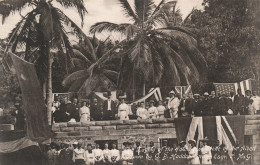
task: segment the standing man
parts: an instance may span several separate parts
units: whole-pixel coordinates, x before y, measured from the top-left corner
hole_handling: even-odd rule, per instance
[[[210,106],[211,112],[213,116],[217,116],[218,107],[218,103],[219,99],[216,95],[216,92],[215,91],[211,91]]]
[[[84,154],[85,158],[85,165],[94,165],[95,163],[95,159],[94,154],[92,149],[92,145],[90,144],[88,144],[87,147],[87,149]]]
[[[242,95],[240,87],[239,89],[238,87],[237,92],[239,94],[235,95],[234,99],[235,107],[236,105],[235,114],[236,115],[238,114],[243,115],[245,111],[245,106],[244,108],[245,104],[245,99],[244,95]]]
[[[202,116],[202,111],[201,106],[200,95],[198,94],[194,94],[194,99],[192,101],[192,111],[193,109],[192,116],[194,114],[196,116]]]
[[[95,98],[94,97],[93,102],[90,106],[90,112],[91,110],[90,116],[91,114],[91,120],[94,121],[101,121],[102,119],[102,107],[98,104],[98,100]]]
[[[175,93],[174,91],[170,91],[170,99],[168,103],[168,107],[170,111],[171,118],[178,118],[178,109],[180,102],[178,98],[177,98]]]
[[[145,165],[145,149],[140,146],[140,142],[136,142],[136,148],[134,150],[134,165]]]
[[[202,102],[202,108],[201,106],[202,110],[202,116],[211,116],[212,115],[211,110],[211,106],[208,92],[205,92],[204,94],[204,98]]]
[[[251,92],[250,90],[246,90],[245,93],[246,97],[245,95],[245,112],[244,110],[245,115],[248,115],[249,113],[249,105],[251,101],[250,102],[251,98],[251,95],[252,97]]]
[[[146,154],[147,164],[150,165],[157,165],[157,161],[159,158],[159,153],[157,148],[155,148],[154,143],[152,140],[150,143],[150,147],[147,149]]]
[[[120,161],[119,163],[120,157],[120,153],[118,149],[116,147],[116,143],[113,143],[112,146],[112,150],[110,152],[109,158],[109,162],[114,165],[119,165]]]
[[[113,100],[111,100],[111,92],[108,92],[107,95],[108,99],[104,101],[103,108],[104,120],[115,120],[116,108],[116,106]]]
[[[176,164],[188,164],[187,158],[189,155],[189,153],[185,146],[186,144],[186,142],[185,141],[181,141],[179,144],[179,146],[176,153]]]
[[[93,151],[95,163],[95,165],[102,165],[103,161],[103,151],[99,148],[99,144],[94,145],[97,147],[93,150]]]
[[[79,113],[79,109],[77,103],[78,105],[78,100],[77,98],[73,98],[72,103],[68,103],[67,106],[67,113],[69,113],[70,117],[71,120],[72,118],[76,120],[78,123],[80,120]]]

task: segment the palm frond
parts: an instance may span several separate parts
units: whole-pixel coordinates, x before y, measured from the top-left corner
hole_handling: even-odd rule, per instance
[[[119,0],[119,4],[120,3],[122,8],[123,8],[124,11],[126,16],[131,18],[132,20],[137,21],[138,21],[138,17],[136,15],[128,2],[128,0]]]
[[[138,24],[141,26],[143,26],[143,24],[148,18],[151,14],[154,8],[156,7],[152,0],[136,0],[134,1],[135,7],[135,11],[139,19],[138,18],[139,22]]]
[[[92,63],[82,52],[76,49],[73,49],[74,56],[75,56],[80,59],[83,59],[86,64],[87,62],[87,65],[91,65]]]
[[[84,0],[55,0],[63,6],[67,8],[70,7],[75,7],[77,10],[81,18],[82,23],[82,27],[84,22],[84,17],[87,12],[87,8],[86,10],[84,3]]]
[[[27,5],[33,4],[32,1],[33,0],[3,0],[1,1],[0,2],[0,15],[2,15],[2,23],[6,22],[5,21],[6,16],[7,17],[13,12],[21,11],[21,9],[25,7]]]
[[[87,78],[89,76],[89,72],[85,69],[84,70],[80,70],[72,73],[67,76],[63,81],[63,83],[62,81],[63,86],[68,87],[74,82],[78,80],[79,79],[83,78]]]
[[[133,26],[134,29],[135,26],[134,25],[126,23],[121,24],[117,24],[109,22],[99,22],[95,24],[90,27],[90,32],[92,33],[96,33],[96,32],[100,33],[104,31],[113,32],[120,32],[118,33],[126,34],[126,31],[129,26]]]

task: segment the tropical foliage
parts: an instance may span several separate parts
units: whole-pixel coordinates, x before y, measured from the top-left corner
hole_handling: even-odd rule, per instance
[[[25,60],[36,63],[38,67],[38,73],[42,74],[39,77],[46,79],[47,77],[47,100],[49,115],[50,117],[50,112],[52,104],[52,69],[53,57],[56,53],[64,55],[65,64],[69,61],[70,57],[73,52],[69,39],[67,35],[66,27],[70,26],[69,27],[72,31],[72,33],[80,37],[82,33],[81,29],[68,17],[63,13],[63,11],[53,6],[53,1],[41,0],[4,0],[0,2],[0,13],[2,17],[3,24],[6,17],[8,17],[11,13],[16,12],[20,12],[21,17],[22,17],[10,34],[8,38],[9,42],[7,51],[15,52],[19,48],[26,51],[23,54]],[[66,8],[71,7],[76,8],[83,22],[84,16],[87,11],[84,5],[83,0],[56,0],[56,2]],[[32,9],[25,16],[21,15],[21,10],[28,7]]]
[[[72,61],[75,67],[73,72],[66,77],[63,82],[64,86],[69,88],[68,91],[71,92],[77,92],[79,97],[85,97],[89,95],[93,91],[98,91],[100,92],[110,90],[116,90],[117,84],[116,86],[118,75],[118,68],[116,64],[120,62],[114,58],[113,61],[107,60],[100,62],[105,56],[109,56],[112,53],[117,53],[113,50],[115,50],[108,37],[105,41],[99,41],[95,36],[91,38],[86,37],[84,40],[80,40],[78,44],[74,45],[73,44],[73,48],[74,56],[72,57]]]
[[[200,75],[197,66],[205,65],[205,61],[203,56],[197,48],[197,42],[194,35],[190,29],[180,26],[175,26],[177,24],[172,24],[173,26],[169,27],[169,17],[176,3],[177,2],[173,1],[167,3],[163,0],[156,6],[152,0],[135,0],[133,9],[126,0],[119,0],[126,17],[133,21],[133,24],[127,23],[117,24],[109,22],[99,22],[91,27],[90,32],[97,33],[105,31],[112,32],[118,32],[125,35],[127,43],[126,50],[126,54],[122,57],[123,61],[120,71],[119,84],[119,88],[124,89],[133,89],[137,88],[137,84],[141,84],[150,86],[165,85],[171,86],[183,84],[189,84],[193,82],[198,82]],[[130,82],[129,80],[134,80]]]

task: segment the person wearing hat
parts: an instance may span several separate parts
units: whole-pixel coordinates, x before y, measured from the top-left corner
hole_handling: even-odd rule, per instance
[[[73,151],[69,148],[69,144],[67,143],[65,143],[65,148],[60,151],[59,158],[59,164],[64,165],[72,165],[73,161],[72,163],[73,155]]]
[[[130,149],[129,144],[128,142],[124,142],[123,144],[124,146],[124,150],[122,152],[121,157],[122,161],[122,165],[132,165],[133,163],[133,151]]]
[[[202,101],[202,105],[201,110],[202,108],[202,114],[200,115],[205,116],[212,116],[211,108],[211,104],[209,96],[209,94],[210,93],[206,92],[204,94],[204,99]]]
[[[179,144],[179,147],[177,148],[176,157],[176,164],[188,164],[187,158],[189,155],[189,153],[185,146],[186,144],[186,142],[185,141],[181,141]]]
[[[103,115],[104,118],[102,119],[107,120],[115,120],[116,108],[116,106],[114,102],[111,98],[111,93],[110,90],[107,94],[108,99],[104,101],[103,106],[103,114],[104,116]]]
[[[94,121],[101,121],[102,119],[102,108],[100,104],[98,102],[97,98],[94,98],[92,104],[90,106],[90,110],[91,120]]]
[[[136,149],[135,147],[133,154],[134,152],[134,165],[144,165],[145,163],[145,149],[140,146],[140,142],[138,140],[136,143]]]
[[[160,164],[170,164],[170,148],[168,146],[168,140],[164,139],[163,141],[162,139],[162,147],[161,147],[159,156],[160,158]]]
[[[211,147],[207,145],[208,141],[207,137],[205,138],[202,140],[201,140],[203,144],[203,147],[201,149],[201,158],[202,164],[212,164],[212,160],[211,162],[212,156],[211,149],[212,149]]]
[[[118,116],[120,120],[129,120],[129,107],[125,102],[125,98],[127,97],[123,96],[119,96],[119,98],[121,101],[121,103],[118,108]]]
[[[178,118],[178,108],[180,104],[180,101],[176,95],[174,91],[170,91],[170,99],[168,103],[168,107],[170,111],[171,118]]]
[[[113,142],[112,146],[112,150],[111,148],[110,153],[108,159],[110,163],[111,164],[115,165],[119,165],[120,161],[119,163],[120,159],[120,153],[118,149],[116,148],[116,144],[117,143]]]
[[[103,163],[105,164],[109,164],[109,158],[108,160],[110,153],[110,151],[109,146],[107,141],[104,146],[103,155]]]
[[[138,119],[146,119],[150,116],[148,116],[148,112],[146,108],[145,110],[145,106],[144,102],[141,102],[139,107],[138,107],[136,112],[137,118]]]
[[[148,110],[148,115],[150,119],[156,119],[158,114],[157,108],[154,106],[154,100],[150,100],[150,106]]]
[[[200,161],[198,155],[198,150],[196,146],[196,141],[194,140],[189,140],[188,143],[190,144],[191,148],[191,150],[189,152],[189,156],[187,158],[189,162],[189,164],[200,164]]]
[[[79,111],[80,118],[80,122],[85,122],[90,121],[90,110],[88,106],[87,108],[87,102],[86,101],[82,101],[82,105]]]
[[[165,106],[164,106],[162,101],[161,100],[157,103],[159,104],[157,108],[158,114],[158,118],[165,118],[165,110],[166,110]]]

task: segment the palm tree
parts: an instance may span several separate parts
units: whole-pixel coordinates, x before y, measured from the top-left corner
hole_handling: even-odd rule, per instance
[[[113,63],[118,63],[114,60],[99,62],[97,62],[106,56],[111,55],[109,54],[115,53],[113,45],[109,47],[109,43],[108,38],[104,41],[98,41],[95,36],[91,39],[86,37],[84,40],[80,40],[77,45],[73,45],[73,49],[74,55],[72,59],[75,66],[75,71],[67,76],[63,82],[64,87],[69,87],[69,92],[77,92],[80,97],[85,97],[89,95],[93,91],[115,90],[116,88],[117,76],[118,78],[117,66]]]
[[[17,48],[21,49],[25,49],[24,57],[23,58],[28,61],[37,63],[39,67],[41,74],[45,72],[44,77],[47,77],[47,96],[48,118],[50,123],[51,119],[52,93],[52,67],[53,57],[56,53],[54,52],[59,52],[59,54],[63,54],[65,61],[69,61],[70,56],[73,53],[71,45],[67,35],[66,27],[68,26],[72,29],[73,33],[80,37],[83,33],[79,27],[68,17],[59,9],[53,6],[53,0],[4,0],[0,2],[0,13],[2,16],[2,22],[4,23],[6,17],[8,17],[11,13],[16,12],[20,12],[23,8],[30,7],[33,9],[24,16],[20,14],[22,18],[17,24],[8,37],[9,43],[6,51],[10,51],[15,52]],[[84,5],[83,0],[54,0],[66,8],[71,7],[76,8],[83,22],[84,16],[87,11]]]
[[[201,65],[205,65],[205,60],[203,56],[197,48],[197,43],[194,35],[190,29],[178,25],[167,28],[169,24],[169,16],[175,11],[171,10],[176,6],[176,1],[171,1],[167,3],[163,0],[156,6],[152,0],[134,0],[134,8],[131,7],[127,0],[118,0],[126,16],[134,23],[127,23],[117,24],[109,22],[99,22],[90,27],[90,32],[94,33],[106,31],[111,32],[118,32],[126,36],[126,40],[128,41],[127,48],[127,54],[123,58],[124,60],[120,74],[119,83],[120,88],[130,88],[132,87],[135,92],[136,82],[141,82],[143,85],[143,89],[145,89],[145,82],[152,86],[163,85],[167,84],[169,86],[178,85],[182,82],[188,84],[199,80],[199,74],[197,64]],[[130,79],[134,80],[130,83],[129,83]],[[133,91],[133,100],[135,95]],[[129,72],[131,68],[131,75]]]

